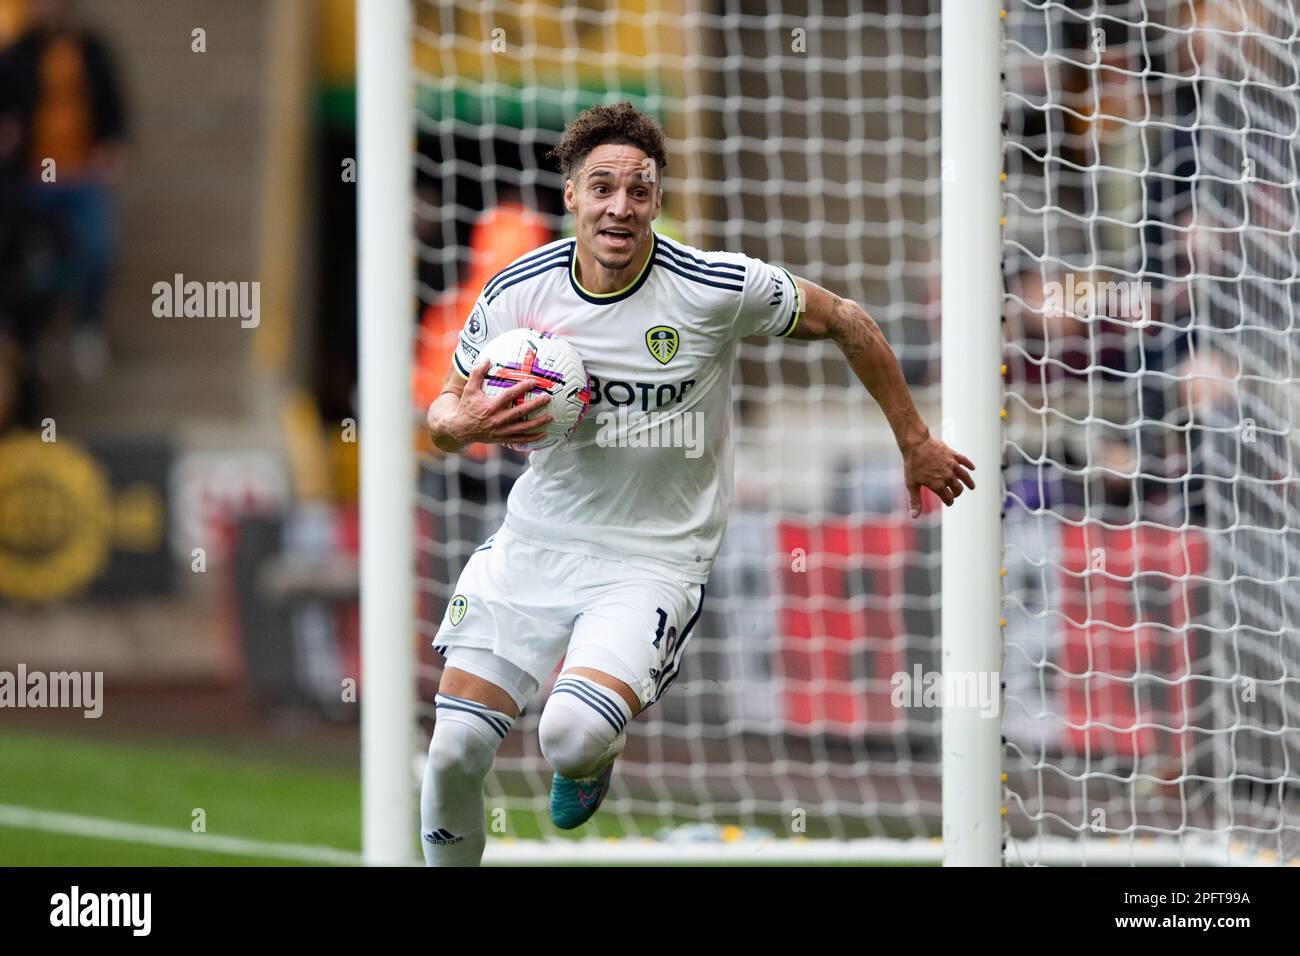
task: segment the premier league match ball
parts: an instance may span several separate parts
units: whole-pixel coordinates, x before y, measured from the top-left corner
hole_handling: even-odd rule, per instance
[[[544,427],[546,436],[536,443],[508,446],[523,451],[533,451],[551,447],[568,438],[582,421],[590,401],[589,381],[582,359],[569,343],[551,333],[522,328],[507,331],[488,342],[481,355],[490,362],[483,384],[484,393],[491,396],[507,390],[526,380],[534,386],[515,401],[517,405],[543,394],[551,395],[551,402],[532,414],[530,418],[550,414],[554,419]]]

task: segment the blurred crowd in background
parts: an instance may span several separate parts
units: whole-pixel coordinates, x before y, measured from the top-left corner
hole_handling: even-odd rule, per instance
[[[120,5],[71,0],[0,0],[0,659],[103,670],[119,686],[186,686],[232,693],[260,713],[309,710],[331,719],[353,721],[357,709],[340,701],[340,680],[359,674],[357,595],[356,227],[354,6],[351,0],[225,4],[143,2]],[[556,236],[562,212],[557,188],[519,185],[517,170],[541,162],[542,143],[525,157],[515,142],[421,136],[413,158],[413,226],[420,253],[413,315],[411,438],[422,454],[419,493],[457,504],[445,519],[420,510],[420,568],[427,582],[454,579],[458,540],[485,537],[526,458],[509,450],[476,446],[450,461],[437,461],[421,422],[447,374],[457,332],[485,282],[513,259]],[[252,329],[213,317],[160,317],[152,286],[183,280],[259,282],[264,315]],[[499,181],[479,179],[474,168],[496,148],[505,162]],[[426,594],[421,620],[436,619],[442,608]],[[458,183],[444,172],[459,158]]]
[[[69,371],[85,381],[99,377],[110,359],[102,322],[115,242],[114,186],[124,172],[127,110],[111,50],[98,34],[76,21],[69,0],[40,0],[31,4],[25,23],[13,16],[19,6],[10,2],[0,66],[0,429],[11,423],[37,425],[41,390],[51,388]],[[67,331],[59,351],[71,361],[60,366],[55,349],[37,350],[57,327]]]
[[[340,679],[358,674],[356,607],[356,332],[355,175],[343,171],[355,158],[354,6],[350,0],[206,3],[0,0],[0,664],[104,670],[110,688],[186,687],[224,701],[211,715],[303,711],[351,722],[355,709],[340,701]],[[155,285],[174,283],[258,285],[262,313],[254,319],[160,309]]]
[[[1152,758],[1158,775],[1177,773],[1182,760],[1207,756],[1206,740],[1180,730],[1221,706],[1213,678],[1226,673],[1273,676],[1296,652],[1289,624],[1299,607],[1288,583],[1296,546],[1294,353],[1296,180],[1294,7],[1265,0],[1139,4],[1115,0],[1050,19],[1026,3],[1006,17],[1004,381],[1007,736],[1020,743]],[[1258,739],[1258,767],[1278,767],[1288,748],[1264,732]],[[1286,722],[1284,694],[1250,717],[1261,728]],[[1092,292],[1122,287],[1127,296],[1091,295],[1082,303],[1060,293],[1089,286]],[[1047,714],[1064,714],[1066,726],[1050,728]],[[1118,731],[1088,727],[1095,715]]]
[[[1195,203],[1213,138],[1220,135],[1204,114],[1213,90],[1211,30],[1232,30],[1232,17],[1204,2],[1173,5],[1144,29],[1124,21],[1131,5],[1115,2],[1096,19],[1063,17],[1053,24],[1029,10],[1016,11],[1008,25],[1007,128],[1006,380],[1012,437],[1024,451],[1011,456],[1010,490],[1027,508],[1052,507],[1104,520],[1203,525],[1205,514],[1200,478],[1206,468],[1192,421],[1205,417],[1231,390],[1232,366],[1203,333],[1216,321],[1194,302],[1195,287],[1222,261],[1213,254],[1212,211]],[[1061,289],[1123,285],[1126,295],[1090,297],[1086,303],[1061,302]],[[1046,469],[1025,461],[1042,456],[1050,461]]]

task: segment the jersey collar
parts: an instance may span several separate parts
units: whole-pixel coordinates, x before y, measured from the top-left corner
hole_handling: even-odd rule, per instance
[[[576,239],[571,247],[569,269],[568,269],[571,287],[580,298],[592,304],[606,305],[621,301],[633,295],[645,282],[649,276],[657,249],[657,236],[652,230],[652,243],[650,252],[640,272],[634,280],[622,290],[603,294],[593,293],[584,289],[576,278]]]

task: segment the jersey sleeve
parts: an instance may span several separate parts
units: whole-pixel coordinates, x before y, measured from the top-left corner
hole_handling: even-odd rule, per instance
[[[500,307],[490,304],[486,295],[480,295],[459,333],[456,347],[452,359],[453,367],[461,377],[468,379],[471,371],[480,359],[480,351],[485,343],[506,330]]]
[[[794,330],[804,306],[802,295],[788,270],[745,256],[746,272],[741,300],[735,323],[736,337],[754,335],[787,336]]]

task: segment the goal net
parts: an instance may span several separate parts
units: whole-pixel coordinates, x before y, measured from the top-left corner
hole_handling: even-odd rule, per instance
[[[1005,31],[1005,657],[1006,818],[1015,862],[1034,862],[1057,840],[1073,861],[1293,862],[1300,853],[1300,580],[1300,514],[1297,510],[1297,127],[1300,122],[1300,19],[1288,1],[1064,3],[1008,2]]]
[[[1149,846],[1172,847],[1173,860],[1227,862],[1235,846],[1294,859],[1296,845],[1297,605],[1295,466],[1296,22],[1285,1],[1206,5],[1172,0],[1104,4],[1008,1],[1004,22],[1005,225],[1004,702],[1007,861],[1140,860]],[[739,251],[783,266],[867,307],[894,346],[923,417],[939,432],[940,128],[939,0],[794,1],[767,15],[738,0],[628,0],[615,5],[419,0],[414,7],[419,318],[414,408],[437,395],[458,330],[484,281],[526,249],[572,230],[561,204],[562,177],[542,158],[582,107],[629,100],[659,119],[670,141],[661,232],[701,248]],[[736,492],[728,530],[678,681],[660,702],[631,724],[609,799],[577,836],[556,831],[546,817],[550,775],[535,733],[549,680],[503,745],[487,785],[489,860],[616,856],[940,859],[940,711],[920,689],[940,668],[939,504],[910,521],[898,453],[887,425],[832,343],[745,340],[735,372]],[[412,768],[423,768],[441,659],[429,646],[466,559],[498,525],[525,458],[495,447],[447,457],[424,450],[417,480],[419,719],[412,735]]]

